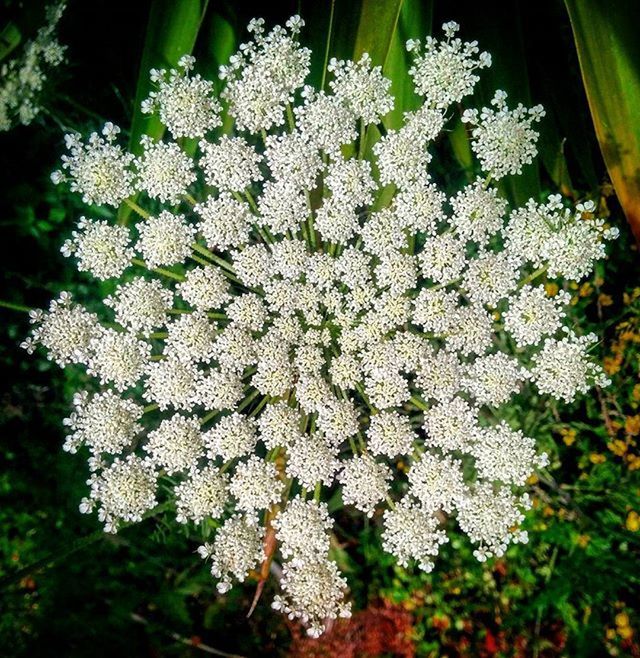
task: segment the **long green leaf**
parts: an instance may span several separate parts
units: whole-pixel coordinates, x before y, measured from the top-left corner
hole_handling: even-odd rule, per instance
[[[418,39],[423,40],[431,31],[433,1],[417,0],[404,0],[385,64],[384,71],[385,75],[392,80],[391,91],[395,99],[394,108],[390,114],[385,118],[385,127],[397,130],[403,124],[403,114],[408,111],[417,109],[420,104],[420,98],[415,94],[412,81],[408,71],[411,65],[411,60],[405,45],[408,39]]]
[[[640,4],[626,0],[564,0],[570,17],[584,84],[596,133],[609,174],[619,200],[636,239],[640,241],[640,40],[637,35],[640,22]]]
[[[373,65],[385,66],[396,29],[403,0],[363,0],[361,8],[359,25],[356,35],[354,49],[354,60],[358,60],[363,53],[367,52],[371,57]]]

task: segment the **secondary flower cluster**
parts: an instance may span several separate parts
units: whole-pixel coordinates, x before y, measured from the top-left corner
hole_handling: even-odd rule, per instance
[[[486,174],[447,197],[429,173],[433,141],[444,128],[448,109],[473,91],[478,69],[491,65],[489,55],[456,38],[457,24],[444,25],[445,39],[408,44],[415,57],[411,73],[424,103],[396,130],[384,130],[370,153],[365,145],[393,106],[389,82],[365,54],[358,62],[331,60],[329,92],[304,87],[311,54],[297,42],[300,17],[265,34],[261,20],[249,24],[254,36],[220,73],[227,83],[221,95],[235,123],[235,132],[218,136],[222,110],[211,83],[192,73],[193,58],[182,58],[179,70],[151,72],[157,88],[142,107],[159,114],[175,141],[143,139],[142,155],[134,157],[117,144],[118,129],[110,124],[84,142],[76,135],[67,137],[69,152],[54,180],[67,180],[90,204],[129,205],[141,218],[133,230],[122,224],[83,217],[62,251],[98,279],[119,279],[100,317],[64,292],[46,312],[33,312],[34,332],[24,347],[44,346],[57,364],[83,364],[98,384],[76,395],[66,450],[87,449],[92,477],[82,511],[97,510],[108,531],[143,518],[171,491],[177,521],[216,530],[211,541],[201,547],[222,592],[253,574],[268,574],[271,560],[281,560],[280,590],[272,605],[320,634],[327,619],[349,614],[345,581],[331,557],[332,519],[325,499],[339,500],[381,523],[383,546],[403,565],[415,564],[428,572],[447,537],[443,523],[450,515],[475,545],[478,559],[503,554],[509,543],[527,540],[518,526],[529,501],[523,488],[530,473],[547,462],[531,437],[495,418],[514,395],[533,390],[567,401],[606,379],[588,355],[594,336],[582,336],[564,322],[568,293],[547,294],[542,277],[576,280],[588,274],[615,232],[594,216],[591,202],[569,211],[557,197],[510,211],[492,181],[521,169],[536,154],[535,122],[543,115],[541,108],[509,110],[500,91],[492,108],[463,114],[473,124],[472,145]]]
[[[46,24],[39,29],[35,38],[25,44],[18,56],[11,59],[0,67],[0,131],[7,131],[18,124],[29,125],[41,111],[40,95],[50,70],[56,68],[63,62],[66,46],[61,45],[56,36],[58,24],[66,7],[66,1],[50,4],[46,9]]]

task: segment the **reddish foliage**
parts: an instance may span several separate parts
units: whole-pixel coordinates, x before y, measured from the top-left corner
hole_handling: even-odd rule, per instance
[[[384,601],[380,606],[373,606],[354,614],[351,619],[337,621],[319,639],[313,639],[306,636],[304,628],[299,625],[292,626],[293,641],[289,653],[289,658],[372,658],[390,654],[399,658],[415,658],[415,647],[410,637],[413,621],[412,615],[402,608]]]

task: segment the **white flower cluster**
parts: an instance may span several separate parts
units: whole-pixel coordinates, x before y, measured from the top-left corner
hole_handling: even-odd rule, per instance
[[[42,110],[41,101],[41,94],[50,72],[62,64],[67,47],[59,43],[56,34],[59,22],[66,7],[66,0],[53,2],[45,8],[46,23],[39,28],[34,39],[27,41],[17,56],[0,65],[0,131],[7,131],[19,124],[28,126]]]
[[[536,390],[564,401],[607,381],[588,353],[593,339],[564,324],[568,292],[548,296],[542,277],[579,279],[588,274],[615,232],[593,217],[592,203],[565,210],[557,197],[510,211],[490,179],[518,171],[534,156],[539,109],[508,111],[500,94],[495,109],[465,115],[477,124],[472,140],[485,175],[448,195],[430,179],[431,144],[446,123],[445,108],[473,92],[477,70],[490,64],[489,56],[455,38],[456,24],[445,24],[445,41],[430,38],[416,56],[411,75],[426,103],[367,152],[365,141],[342,150],[393,107],[389,83],[366,55],[358,62],[330,62],[330,94],[303,87],[310,55],[296,40],[302,21],[296,17],[265,35],[260,20],[249,26],[255,35],[220,73],[227,83],[222,94],[238,134],[215,136],[221,110],[210,83],[189,73],[194,61],[181,59],[181,71],[153,72],[158,87],[144,107],[159,114],[173,136],[199,138],[199,153],[188,155],[176,141],[145,142],[143,155],[135,159],[116,145],[113,125],[84,144],[72,137],[64,175],[89,202],[117,205],[137,191],[137,242],[125,226],[83,218],[63,250],[97,278],[119,278],[103,320],[66,295],[32,316],[36,327],[25,348],[43,345],[59,365],[83,364],[103,388],[77,395],[67,450],[90,449],[91,492],[82,509],[98,508],[108,530],[138,519],[155,505],[157,491],[173,490],[178,522],[204,523],[216,536],[199,551],[211,564],[220,592],[282,559],[280,587],[273,606],[320,634],[326,620],[349,614],[345,581],[331,557],[332,522],[323,495],[366,514],[382,526],[382,544],[400,563],[430,570],[447,535],[444,523],[451,515],[474,544],[479,559],[502,554],[510,542],[527,540],[518,527],[528,501],[522,490],[531,472],[547,463],[532,439],[495,418],[514,395]],[[382,205],[380,189],[393,182],[393,192]],[[408,481],[398,473],[400,460],[408,469]]]

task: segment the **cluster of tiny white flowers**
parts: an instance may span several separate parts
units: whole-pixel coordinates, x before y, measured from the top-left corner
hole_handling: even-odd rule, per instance
[[[120,128],[108,122],[102,130],[102,136],[95,132],[90,135],[86,143],[82,142],[79,135],[69,134],[64,137],[69,154],[62,156],[62,169],[54,172],[51,177],[54,184],[70,181],[70,189],[80,193],[84,202],[89,204],[117,206],[134,192],[134,174],[131,167],[136,158],[131,154],[126,152],[116,142],[117,136],[120,132]]]
[[[159,86],[156,91],[152,91],[141,107],[144,113],[153,113],[157,111],[162,122],[168,129],[174,138],[186,137],[191,138],[200,137],[222,123],[219,117],[221,106],[215,95],[214,85],[197,74],[193,75],[189,74],[195,63],[195,57],[184,55],[177,64],[181,70],[171,69],[169,71],[152,69],[150,73],[151,81]]]
[[[438,108],[445,108],[453,103],[460,102],[462,98],[472,93],[480,78],[474,71],[491,66],[491,56],[486,52],[480,52],[476,41],[465,43],[455,36],[461,27],[456,23],[451,21],[442,25],[446,40],[440,41],[432,37],[427,37],[423,45],[419,40],[411,40],[407,42],[407,50],[415,54],[414,62],[409,72],[413,79],[416,92],[424,97],[427,105]]]
[[[56,34],[59,22],[66,8],[66,1],[58,1],[46,6],[46,22],[37,32],[35,38],[26,42],[19,50],[16,56],[3,63],[0,67],[0,131],[7,131],[18,125],[29,125],[42,111],[42,92],[51,71],[61,65],[67,48],[59,42]]]
[[[120,276],[129,265],[135,253],[130,246],[130,233],[124,226],[112,225],[104,220],[90,220],[82,216],[77,225],[77,230],[72,232],[72,237],[64,243],[61,251],[66,258],[74,254],[77,259],[77,267],[79,271],[88,271],[95,277],[103,280]]]
[[[220,71],[226,85],[221,93],[239,134],[215,135],[222,111],[209,82],[191,73],[193,59],[181,59],[181,71],[153,72],[157,85],[144,110],[158,113],[173,137],[197,137],[199,152],[189,156],[177,141],[143,141],[143,154],[135,159],[116,145],[113,125],[84,143],[73,136],[61,175],[90,202],[117,206],[125,200],[141,217],[134,229],[83,218],[63,249],[83,271],[120,281],[106,300],[106,322],[64,293],[48,310],[33,312],[34,333],[23,345],[31,352],[40,343],[56,363],[84,365],[103,390],[77,394],[67,450],[89,449],[93,475],[85,512],[97,505],[108,529],[136,520],[155,505],[155,491],[173,491],[178,523],[199,523],[216,535],[199,552],[210,561],[220,592],[282,559],[280,589],[273,606],[320,634],[326,620],[349,614],[345,583],[331,554],[333,523],[324,499],[339,500],[382,525],[382,545],[402,564],[432,570],[450,515],[475,545],[479,560],[503,553],[510,542],[527,540],[518,528],[527,500],[522,491],[530,474],[547,463],[532,439],[498,419],[513,396],[534,390],[564,401],[607,381],[588,351],[595,338],[565,327],[566,290],[549,297],[542,277],[581,279],[604,254],[604,241],[615,236],[587,202],[570,211],[555,197],[511,211],[490,179],[518,171],[535,155],[537,109],[508,111],[500,94],[493,109],[465,116],[474,121],[473,144],[485,173],[448,196],[430,179],[431,144],[446,124],[445,108],[473,92],[478,70],[490,64],[490,57],[456,38],[457,25],[445,24],[445,41],[430,38],[416,53],[412,74],[424,104],[367,151],[367,127],[381,122],[394,105],[389,82],[366,54],[357,62],[331,60],[328,93],[303,87],[311,55],[296,40],[303,21],[296,17],[265,35],[262,21],[250,23],[255,37]]]
[[[481,163],[483,170],[495,180],[510,174],[521,174],[523,165],[531,163],[537,154],[536,142],[539,136],[532,127],[533,122],[539,122],[545,114],[544,109],[539,105],[532,108],[526,108],[521,104],[511,111],[507,106],[506,101],[507,94],[499,89],[490,103],[497,109],[484,107],[478,115],[478,110],[466,110],[462,117],[463,122],[473,124],[471,146]]]

